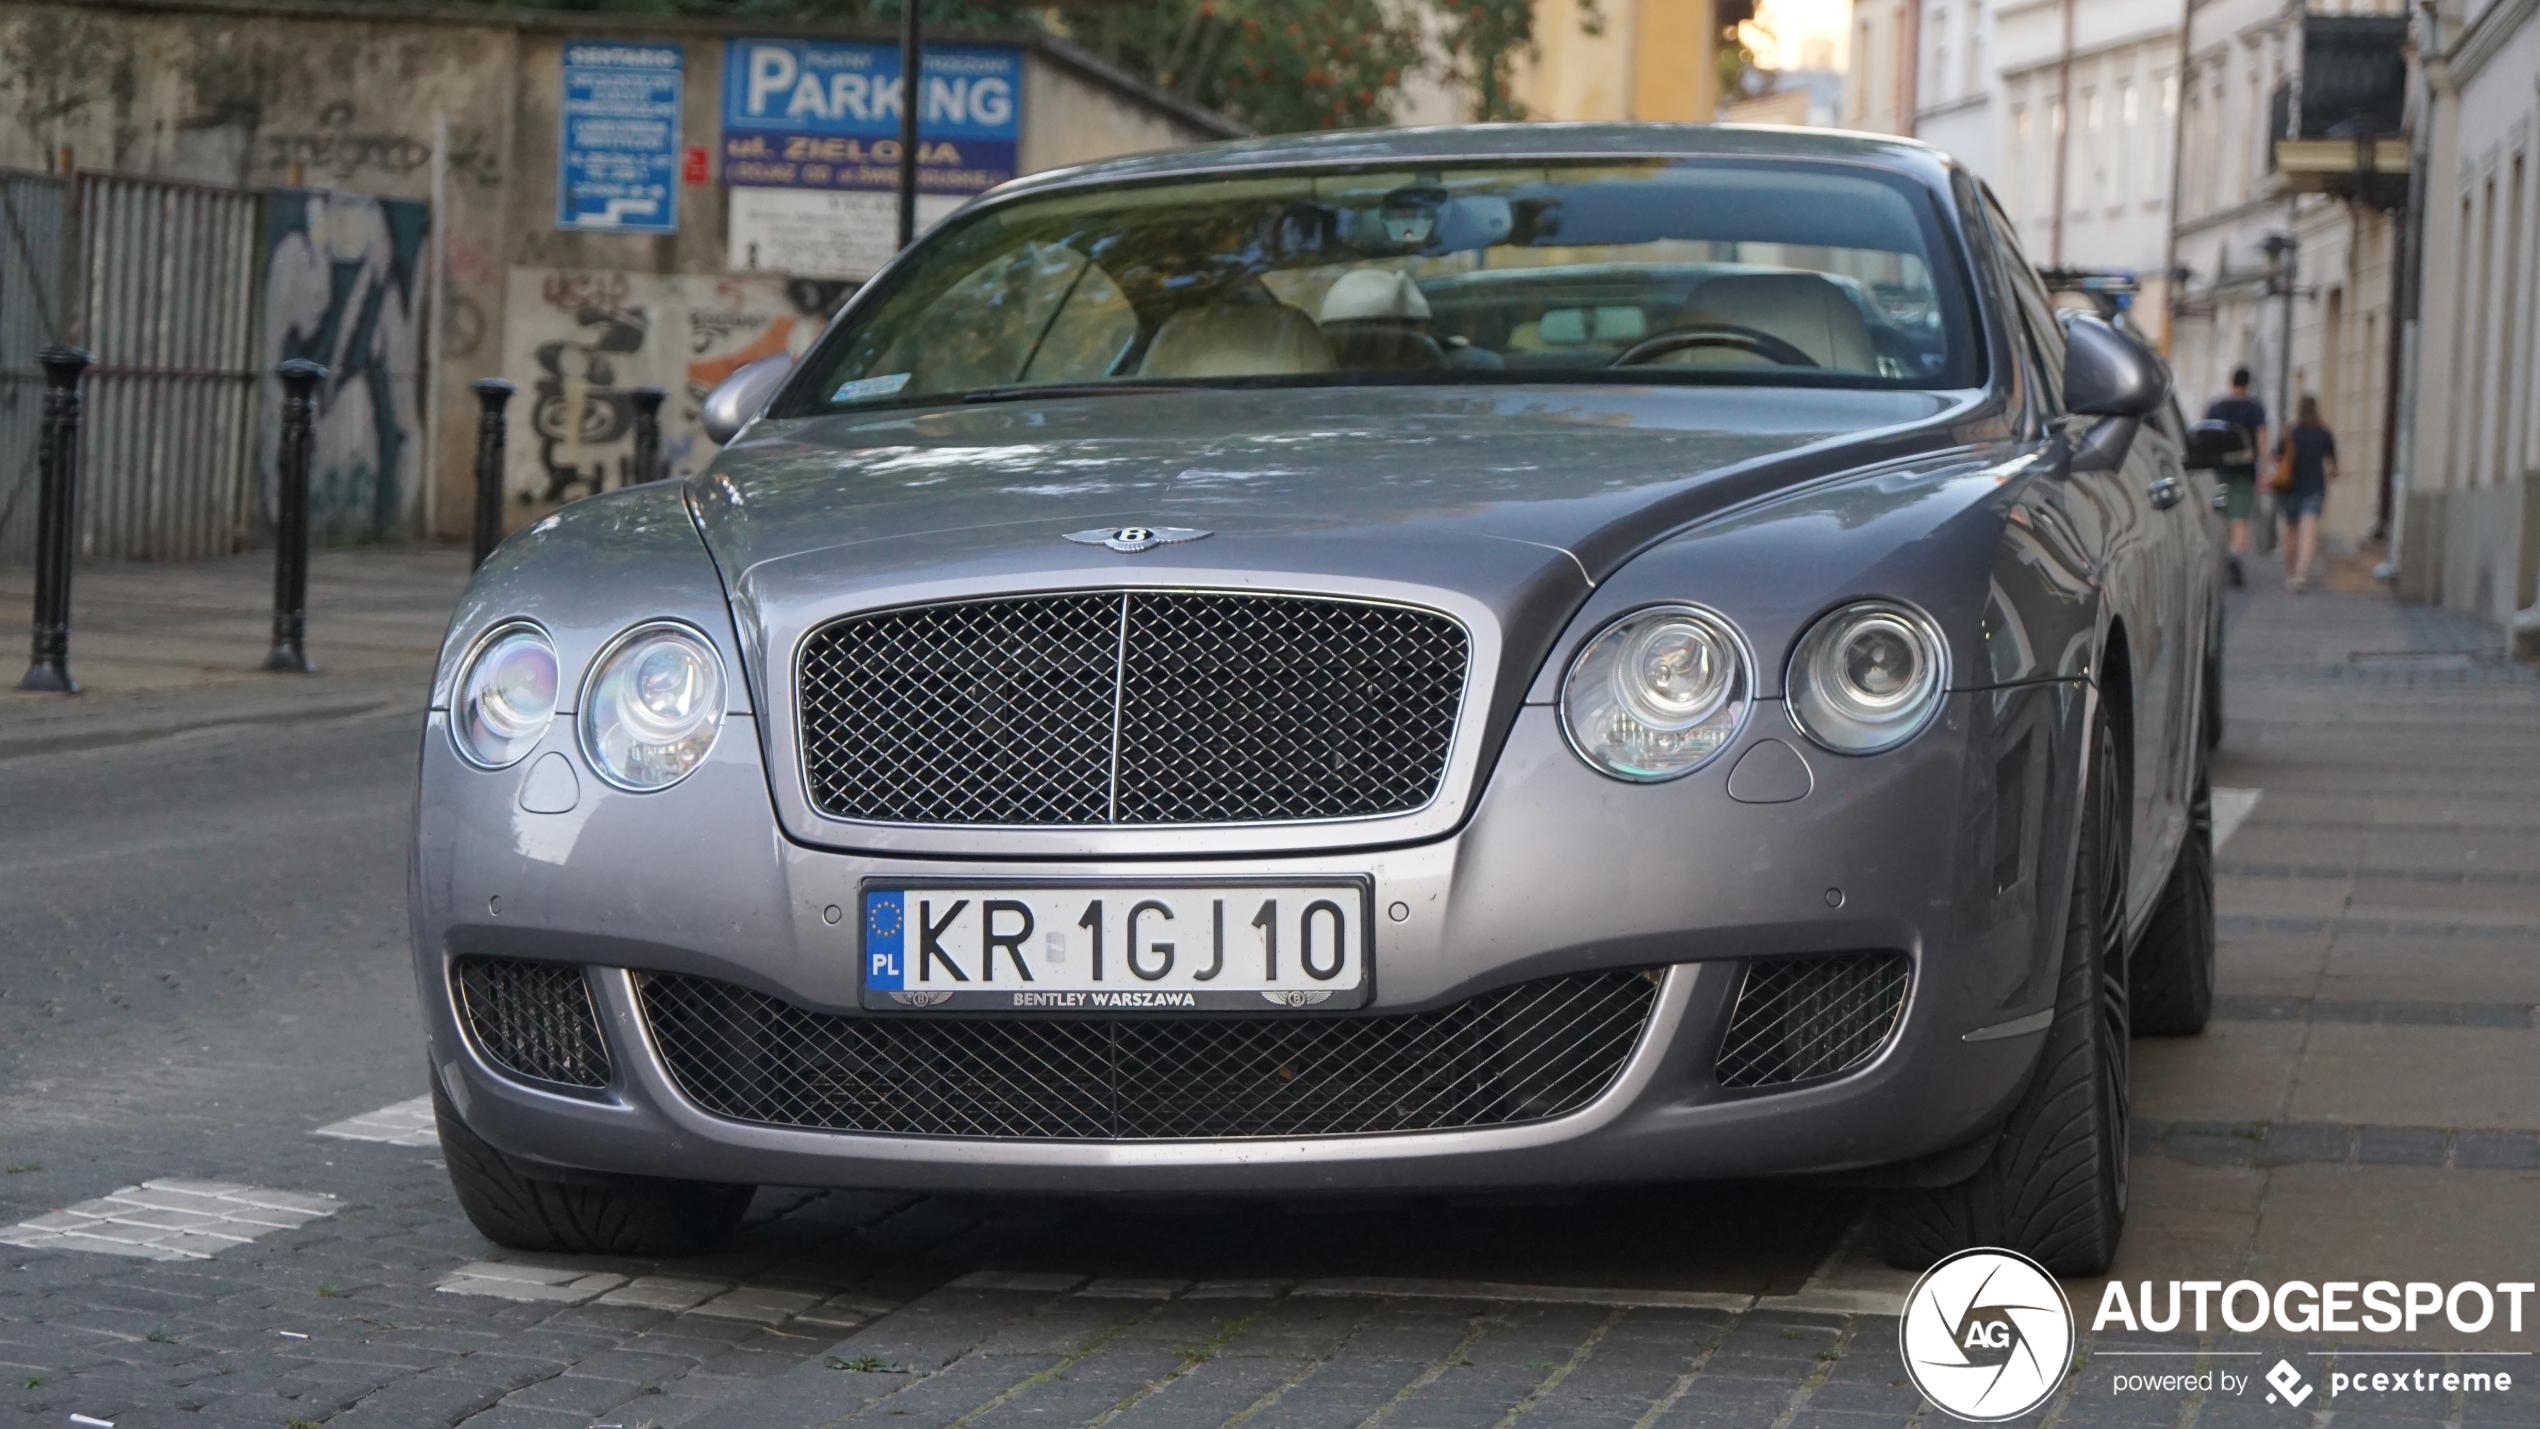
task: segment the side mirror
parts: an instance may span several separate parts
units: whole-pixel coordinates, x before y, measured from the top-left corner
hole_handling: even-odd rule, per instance
[[[2078,414],[2141,419],[2153,413],[2168,396],[2171,375],[2156,351],[2102,320],[2085,314],[2067,313],[2063,319],[2066,341],[2064,392],[2067,409]]]
[[[792,371],[793,358],[781,354],[757,360],[736,370],[708,395],[702,407],[701,424],[707,438],[718,445],[726,444],[759,415]]]
[[[2121,467],[2143,419],[2158,409],[2169,393],[2170,373],[2159,355],[2146,345],[2095,316],[2069,312],[2062,317],[2066,341],[2064,392],[2067,409],[2075,414],[2102,418],[2083,437],[2071,460],[2074,471],[2114,470]]]
[[[2200,421],[2189,428],[2182,465],[2189,470],[2215,470],[2227,465],[2255,466],[2255,453],[2249,449],[2248,434],[2235,424],[2217,420]]]

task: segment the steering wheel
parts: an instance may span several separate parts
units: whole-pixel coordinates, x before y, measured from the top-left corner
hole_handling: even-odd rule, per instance
[[[1805,352],[1781,338],[1755,328],[1735,324],[1702,322],[1667,329],[1637,342],[1612,359],[1608,366],[1617,367],[1640,365],[1675,352],[1700,347],[1723,347],[1746,352],[1785,366],[1816,368],[1820,365]]]

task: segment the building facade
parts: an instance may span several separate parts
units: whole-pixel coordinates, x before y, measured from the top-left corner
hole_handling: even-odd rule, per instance
[[[2167,341],[2168,236],[2178,85],[2178,5],[2168,0],[1855,0],[1852,42],[1857,60],[1847,75],[1845,126],[1912,135],[1949,152],[1988,182],[2018,227],[2024,248],[2041,267],[2116,277],[2118,290],[2131,293],[2129,317],[2156,342]]]
[[[2339,15],[2309,14],[2276,0],[2198,0],[2189,13],[2178,123],[2178,152],[2194,157],[2177,174],[2172,263],[2177,277],[2170,355],[2183,405],[2194,408],[2222,393],[2234,368],[2246,366],[2279,429],[2301,396],[2315,396],[2338,444],[2340,477],[2330,488],[2321,524],[2330,549],[2356,550],[2385,532],[2385,474],[2391,469],[2397,347],[2393,316],[2406,199],[2405,22],[2396,0],[2368,0]],[[2360,57],[2362,86],[2349,83]]]
[[[2534,0],[2468,0],[2420,17],[2418,34],[2425,47],[2428,119],[2417,151],[2423,156],[2424,269],[2414,352],[2412,426],[2406,434],[2397,562],[2401,594],[2517,624],[2526,658],[2533,657],[2535,605],[2540,603],[2540,18]]]

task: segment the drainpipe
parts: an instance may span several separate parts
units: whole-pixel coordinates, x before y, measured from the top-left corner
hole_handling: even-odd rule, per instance
[[[2381,497],[2386,559],[2378,576],[2395,581],[2400,574],[2405,518],[2404,493],[2413,485],[2418,379],[2422,358],[2421,316],[2428,173],[2437,118],[2436,83],[2445,68],[2436,0],[2417,0],[2419,82],[2413,121],[2409,199],[2395,258],[2394,286],[2398,294],[2393,321],[2395,364],[2390,393],[2391,415],[2385,426],[2387,448]]]
[[[2065,267],[2065,252],[2069,135],[2072,126],[2071,97],[2072,60],[2075,41],[2076,0],[2062,0],[2057,104],[2051,121],[2056,129],[2051,238],[2051,267]]]
[[[2194,15],[2198,0],[2185,0],[2182,10],[2176,63],[2173,72],[2177,99],[2173,110],[2167,231],[2165,235],[2164,282],[2165,316],[2162,347],[2165,356],[2174,353],[2184,280],[2178,266],[2178,241],[2183,191],[2184,120],[2188,111],[2189,81]]]
[[[1923,12],[1921,0],[1902,0],[1900,13],[1902,30],[1898,64],[1898,132],[1905,137],[1914,137],[1917,133],[1919,102],[1919,60]]]

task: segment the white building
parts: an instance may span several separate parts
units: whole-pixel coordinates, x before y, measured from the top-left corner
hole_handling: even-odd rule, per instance
[[[2405,24],[2397,0],[2357,0],[2342,14],[2305,13],[2274,0],[2199,0],[2190,17],[2178,146],[2188,156],[2177,185],[2174,262],[2182,277],[2174,301],[2170,355],[2183,403],[2193,407],[2220,393],[2236,365],[2252,369],[2258,394],[2279,427],[2300,395],[2316,396],[2338,443],[2340,477],[2331,488],[2321,524],[2331,549],[2354,549],[2382,529],[2396,346],[2392,320],[2395,247],[2402,233],[2407,173]]]
[[[2423,271],[2412,440],[2399,542],[2401,592],[2501,620],[2533,608],[2540,595],[2540,171],[2540,26],[2531,0],[2446,0],[2433,17],[2426,74],[2433,119],[2419,151],[2425,155]]]
[[[1851,127],[1913,135],[1948,151],[1985,178],[2017,225],[2028,256],[2043,267],[2132,275],[2140,285],[2134,320],[2157,341],[2166,337],[2168,228],[2181,0],[1856,0],[1844,123]]]

